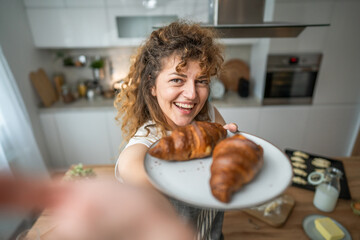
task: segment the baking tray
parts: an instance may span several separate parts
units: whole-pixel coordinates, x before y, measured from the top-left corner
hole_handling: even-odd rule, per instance
[[[342,171],[343,175],[340,181],[340,193],[339,198],[346,199],[351,199],[351,196],[347,182],[347,179],[344,167],[342,162],[331,158],[319,155],[316,155],[299,150],[289,149],[285,149],[285,152],[291,161],[293,165],[296,161],[292,160],[293,156],[299,157],[304,160],[303,164],[307,167],[301,169],[307,173],[307,175],[316,170],[325,170],[327,167],[315,166],[311,163],[314,159],[319,158],[326,160],[330,162],[330,167],[334,167]],[[303,176],[299,175],[294,172],[294,177],[298,177],[298,179],[304,180],[303,184],[295,182],[293,177],[292,186],[293,186],[313,191],[315,191],[316,186],[313,185],[307,182],[307,176]],[[308,158],[300,157],[298,153],[298,156],[293,153],[298,152],[308,155]],[[292,168],[295,168],[294,164]]]

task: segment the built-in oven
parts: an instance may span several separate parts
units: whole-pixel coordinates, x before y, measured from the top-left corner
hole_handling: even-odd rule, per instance
[[[322,57],[322,54],[273,54],[268,56],[266,74],[265,88],[263,101],[263,105],[299,104],[311,104]]]

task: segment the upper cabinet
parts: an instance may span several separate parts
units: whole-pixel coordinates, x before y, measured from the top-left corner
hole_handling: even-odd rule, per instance
[[[109,37],[108,37],[106,13],[105,9],[101,8],[28,8],[27,12],[34,41],[36,47],[55,48],[59,47],[63,48],[72,47],[104,47],[109,45]]]
[[[108,0],[107,2],[108,24],[110,45],[114,46],[131,45],[139,45],[154,29],[154,27],[164,25],[179,19],[186,19],[198,22],[208,22],[208,1],[206,0],[195,1],[187,0],[159,0],[155,1],[147,0],[122,1],[116,0]],[[150,4],[156,2],[155,6]]]
[[[149,33],[154,29],[153,27],[168,23],[178,19],[187,19],[198,22],[207,22],[209,13],[208,0],[190,1],[192,0],[162,0],[152,1],[134,0],[130,1],[120,0],[51,0],[44,1],[40,0],[24,0],[27,14],[35,45],[42,48],[68,48],[91,47],[131,46],[140,44]]]
[[[47,1],[41,0],[24,0],[25,7],[30,8],[46,8],[51,7],[49,8],[56,7],[101,7],[105,6],[105,0],[45,0]]]

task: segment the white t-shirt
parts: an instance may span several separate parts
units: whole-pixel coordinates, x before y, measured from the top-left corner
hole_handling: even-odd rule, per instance
[[[150,126],[155,124],[154,123],[151,119],[138,129],[134,136],[130,139],[128,143],[125,147],[124,149],[135,144],[143,144],[149,148],[154,143],[159,140],[162,136],[161,131],[154,126]],[[209,112],[208,112],[210,119],[211,122],[215,122],[215,114],[214,107],[210,102],[209,105]],[[118,171],[118,165],[119,159],[118,159],[115,166],[115,176],[118,181],[123,182],[123,180],[120,176],[119,172]],[[150,131],[148,135],[148,130]]]

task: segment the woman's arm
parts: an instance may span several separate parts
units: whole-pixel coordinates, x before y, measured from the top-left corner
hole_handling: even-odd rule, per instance
[[[121,152],[118,161],[118,172],[120,173],[120,177],[124,180],[125,183],[138,186],[145,187],[149,187],[153,188],[147,177],[144,166],[144,161],[146,153],[148,149],[147,145],[141,144],[135,144],[130,146]]]
[[[225,121],[219,112],[216,108],[217,107],[214,107],[215,117],[215,122],[220,124],[224,126],[224,128],[234,133],[238,131],[238,126],[234,123],[225,124],[227,123]]]

